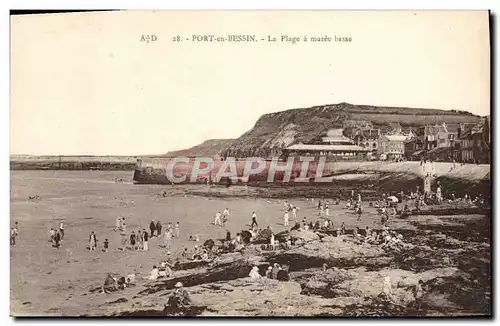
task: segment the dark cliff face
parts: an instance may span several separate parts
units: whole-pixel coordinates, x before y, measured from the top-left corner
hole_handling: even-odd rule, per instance
[[[280,112],[266,114],[260,117],[253,128],[232,142],[220,152],[220,156],[234,156],[238,157],[259,156],[279,156],[282,152],[282,148],[298,142],[306,143],[334,128],[349,128],[359,126],[366,126],[379,129],[383,132],[392,130],[394,124],[399,124],[403,129],[416,128],[423,125],[439,123],[455,124],[460,123],[475,123],[480,121],[480,117],[464,111],[392,107],[381,107],[361,105],[355,105],[347,103],[340,103],[332,105],[317,106],[309,108],[293,109]]]

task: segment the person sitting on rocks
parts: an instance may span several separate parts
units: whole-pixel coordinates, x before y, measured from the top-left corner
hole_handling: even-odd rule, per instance
[[[276,279],[279,281],[285,281],[285,282],[290,280],[290,278],[288,272],[280,267],[278,271]]]
[[[194,250],[194,252],[192,256],[192,260],[201,260],[201,251],[199,247],[197,246],[199,245],[195,245]]]
[[[159,277],[171,277],[173,274],[172,269],[171,269],[173,266],[174,265],[171,259],[171,254],[169,250],[167,253],[167,259],[160,262],[159,275]]]
[[[214,247],[215,245],[215,241],[211,240],[213,239],[209,239],[204,242],[203,247],[206,248],[206,249],[211,251]],[[231,240],[228,240],[226,237],[226,241],[229,241]]]
[[[156,265],[154,265],[152,270],[151,271],[149,278],[149,280],[157,280],[159,276],[159,271]]]
[[[291,228],[291,232],[293,230],[300,230],[301,226],[299,222],[294,223],[296,224]]]
[[[103,293],[108,293],[113,292],[117,290],[117,283],[115,279],[110,275],[112,274],[108,274],[106,278],[102,287],[102,288]]]
[[[278,263],[274,263],[272,270],[272,277],[273,279],[277,279],[277,275],[279,271],[281,268]]]
[[[127,286],[135,286],[136,278],[136,276],[134,272],[133,274],[129,274],[126,279],[126,282]]]
[[[273,270],[272,266],[269,266],[267,270],[265,275],[267,279],[268,278],[271,279],[272,277],[272,268]]]
[[[387,231],[383,237],[384,243],[385,244],[389,244],[389,242],[390,242],[392,238],[390,234]]]
[[[243,244],[247,244],[251,242],[252,234],[250,231],[244,230],[241,233],[241,239],[243,243]]]
[[[183,288],[183,284],[181,282],[177,282],[175,285],[175,289],[174,291],[169,298],[167,303],[168,307],[173,308],[171,309],[176,309],[191,305],[192,301],[188,292]],[[167,306],[164,307],[167,308]]]
[[[209,259],[208,251],[205,249],[204,249],[202,254],[201,255],[201,259],[206,261],[210,260]]]
[[[117,288],[123,290],[127,286],[126,283],[126,278],[122,276],[123,277],[119,277],[117,281]]]
[[[250,278],[253,279],[260,279],[261,277],[260,273],[259,275],[259,270],[257,266],[253,266],[253,267],[250,272],[249,275]]]

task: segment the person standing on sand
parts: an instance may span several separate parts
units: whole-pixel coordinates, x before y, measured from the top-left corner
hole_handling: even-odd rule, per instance
[[[297,212],[298,208],[294,205],[292,209],[292,216],[294,220],[297,220]]]
[[[329,216],[329,208],[328,204],[325,204],[325,215],[327,219]]]
[[[222,220],[224,224],[228,221],[228,217],[230,214],[228,208],[224,208],[226,209],[224,210],[222,216]]]
[[[104,244],[104,252],[108,252],[109,246],[109,240],[106,238],[104,241],[103,246]]]
[[[20,231],[19,226],[19,225],[17,221],[16,220],[14,227],[16,231],[16,235],[19,235],[19,229]]]
[[[117,220],[116,218],[115,231],[120,230],[121,230],[122,225],[122,221],[121,217],[118,217]]]
[[[252,214],[251,228],[254,228],[252,227],[257,226],[258,228],[258,224],[256,220],[257,216],[255,212],[255,210]]]
[[[54,228],[51,228],[49,232],[50,240],[50,242],[54,243],[52,242],[54,242],[55,230]]]
[[[154,237],[154,231],[156,230],[156,226],[154,222],[154,220],[151,220],[149,227],[150,229],[150,236],[151,238]]]
[[[179,222],[176,222],[175,230],[175,234],[176,238],[179,238],[180,236],[180,226]]]
[[[143,248],[143,238],[142,231],[139,229],[137,232],[137,245],[138,243],[137,248],[138,250],[142,250]]]
[[[11,246],[15,246],[16,244],[16,238],[17,234],[15,230],[15,228],[11,228],[10,233],[10,244]]]
[[[121,224],[122,222],[121,230],[122,228],[122,233],[126,233],[127,232],[126,229],[126,225],[125,218],[123,218]]]
[[[162,233],[162,225],[160,221],[158,220],[156,224],[156,228],[157,236],[160,237]]]
[[[362,209],[360,203],[359,205],[359,201],[357,205],[356,203],[356,211],[358,218],[357,216],[357,221],[361,221]]]
[[[97,244],[97,239],[95,234],[94,231],[92,231],[89,238],[90,250],[91,251],[95,251]]]
[[[284,226],[289,226],[289,215],[288,211],[285,211],[284,216]]]
[[[55,247],[58,248],[60,247],[61,236],[60,232],[57,231],[55,235],[54,242],[55,240]]]
[[[143,251],[148,251],[148,244],[149,236],[145,229],[143,229]]]
[[[136,242],[136,235],[134,231],[132,231],[130,237],[130,244],[132,248],[133,249],[137,249]]]
[[[64,237],[64,224],[62,221],[60,224],[59,231],[61,235],[61,241],[63,241]]]
[[[346,234],[346,227],[345,222],[342,222],[341,225],[341,229],[340,227],[341,231],[341,234]]]
[[[167,229],[165,233],[165,245],[168,250],[171,248],[172,232],[172,230],[171,229]]]
[[[222,225],[221,220],[221,213],[219,212],[218,211],[215,215],[214,224],[215,226],[220,225]]]

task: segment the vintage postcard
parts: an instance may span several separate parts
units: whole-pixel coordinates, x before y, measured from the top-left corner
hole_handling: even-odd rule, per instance
[[[239,316],[243,317],[492,316],[491,217],[490,18],[488,11],[161,11],[67,12],[11,15],[10,202],[10,312],[12,316]]]

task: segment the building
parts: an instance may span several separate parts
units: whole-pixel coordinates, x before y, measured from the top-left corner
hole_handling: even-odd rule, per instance
[[[327,156],[333,159],[348,160],[366,160],[368,150],[359,146],[355,145],[338,145],[316,144],[304,144],[300,143],[289,146],[286,150],[286,156]]]
[[[489,117],[484,117],[479,124],[473,126],[465,125],[461,126],[460,135],[460,158],[462,162],[491,163],[491,134]]]
[[[351,139],[343,135],[343,129],[329,129],[325,136],[321,137],[321,144],[336,145],[353,145],[354,143]]]
[[[392,122],[388,123],[390,130],[387,134],[398,135],[402,134],[402,127],[399,122]]]
[[[402,134],[406,136],[407,136],[407,140],[412,139],[416,137],[416,134],[412,127],[410,127],[403,130]]]
[[[353,141],[343,135],[343,129],[330,129],[325,135],[312,141],[308,144],[299,143],[287,147],[285,151],[285,156],[297,156],[301,155],[308,156],[327,156],[332,159],[347,160],[366,160],[368,149],[355,145]]]
[[[369,149],[372,152],[377,152],[378,150],[379,139],[381,135],[380,129],[369,129],[365,130],[361,130],[354,136],[353,140],[356,145]]]
[[[427,152],[437,148],[439,144],[443,145],[446,143],[443,141],[438,141],[444,139],[446,131],[443,125],[436,124],[434,125],[430,125],[422,126],[417,129],[416,134],[418,146],[420,146],[423,151]]]
[[[404,157],[408,160],[419,160],[422,156],[423,151],[422,148],[417,141],[417,140],[416,136],[410,137],[407,136],[406,140],[404,142]]]
[[[395,159],[402,158],[404,154],[404,141],[408,138],[404,135],[399,134],[395,135],[389,134],[387,135],[382,135],[379,139],[379,145],[378,154],[386,154],[388,159]]]

